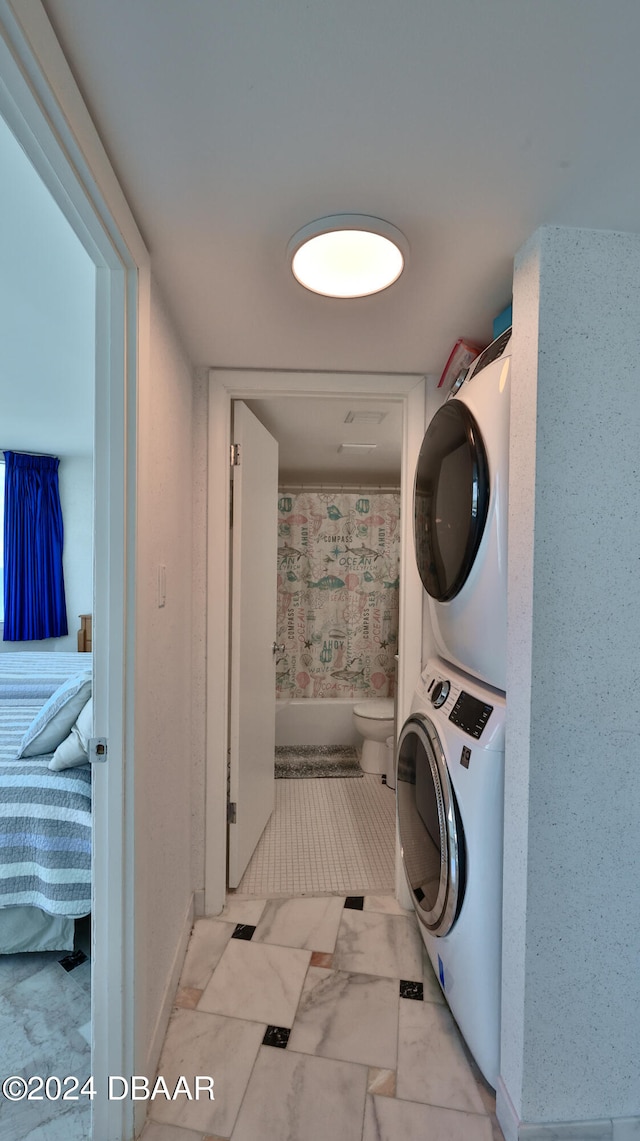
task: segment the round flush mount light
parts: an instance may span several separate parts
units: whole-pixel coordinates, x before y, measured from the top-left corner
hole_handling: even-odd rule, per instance
[[[395,282],[402,273],[408,252],[408,244],[403,234],[395,227],[381,219],[362,215],[344,214],[324,218],[311,223],[299,230],[289,242],[288,251],[293,273],[299,283],[309,290],[326,296],[344,298],[362,297],[382,291]]]

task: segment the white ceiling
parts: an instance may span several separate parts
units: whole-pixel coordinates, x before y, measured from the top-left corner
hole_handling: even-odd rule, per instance
[[[640,229],[640,88],[637,63],[640,11],[637,0],[353,0],[180,0],[43,0],[151,252],[153,264],[194,365],[440,373],[456,337],[490,341],[493,317],[510,301],[513,254],[540,224],[555,224],[636,231]],[[284,256],[288,240],[302,225],[326,214],[360,212],[382,217],[402,229],[411,247],[407,271],[388,292],[357,300],[330,300],[306,292],[294,281]]]
[[[640,231],[640,148],[635,143],[640,115],[637,51],[640,34],[640,4],[635,0],[389,0],[328,0],[316,5],[288,0],[42,0],[151,252],[153,267],[194,366],[439,374],[458,336],[489,342],[493,318],[510,300],[513,255],[530,234],[543,223]],[[388,291],[365,299],[333,300],[306,292],[293,278],[286,260],[287,241],[301,226],[323,215],[355,212],[381,217],[403,230],[411,248],[406,272]],[[369,436],[380,444],[373,456],[340,461],[335,450],[344,433],[342,402],[323,402],[324,411],[292,401],[259,409],[280,441],[285,477],[395,480],[401,431],[390,419]]]
[[[263,401],[253,400],[246,402],[258,418],[279,443],[279,484],[311,483],[333,481],[349,487],[379,485],[399,487],[402,443],[402,405],[396,402],[380,400],[347,400],[305,397],[283,397]],[[341,443],[376,444],[375,450],[364,454],[338,453]],[[384,418],[377,424],[360,418],[367,413],[378,413]],[[351,413],[356,417],[349,423],[344,422]]]

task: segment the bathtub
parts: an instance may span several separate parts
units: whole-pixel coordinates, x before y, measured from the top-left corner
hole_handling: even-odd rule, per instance
[[[352,698],[293,698],[276,701],[276,746],[311,745],[358,745],[361,740],[353,724],[352,710],[357,701]]]

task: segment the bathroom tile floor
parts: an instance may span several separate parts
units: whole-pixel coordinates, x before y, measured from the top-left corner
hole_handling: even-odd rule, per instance
[[[306,894],[374,894],[393,891],[395,879],[395,795],[377,776],[366,774],[361,779],[335,778],[281,780],[275,781],[275,808],[235,894],[242,897],[272,898]]]
[[[170,1089],[183,1074],[192,1086],[195,1074],[214,1078],[214,1098],[151,1101],[142,1141],[414,1141],[498,1141],[503,1138],[495,1116],[495,1100],[466,1049],[443,998],[423,947],[414,914],[401,909],[391,895],[248,900],[230,896],[221,917],[196,920],[158,1069]]]

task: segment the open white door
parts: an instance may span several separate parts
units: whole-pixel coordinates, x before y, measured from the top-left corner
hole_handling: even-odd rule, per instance
[[[228,878],[229,888],[237,887],[273,809],[274,799],[275,715],[275,675],[277,532],[278,444],[243,402],[236,401],[233,406],[233,439],[238,451],[239,461],[233,468],[233,501],[231,590],[230,780],[229,785],[230,804]]]

